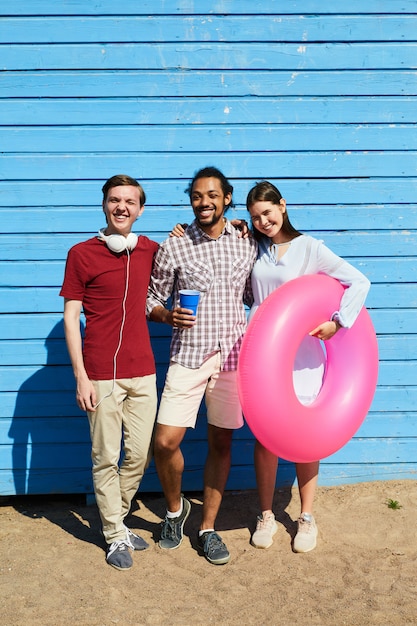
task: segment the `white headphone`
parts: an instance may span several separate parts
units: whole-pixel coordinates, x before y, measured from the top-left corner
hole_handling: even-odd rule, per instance
[[[104,241],[109,249],[113,252],[120,253],[126,250],[131,251],[136,247],[138,240],[138,236],[134,233],[129,233],[126,237],[122,235],[118,234],[105,235],[104,232],[105,229],[100,229],[98,232],[98,236],[99,240]]]

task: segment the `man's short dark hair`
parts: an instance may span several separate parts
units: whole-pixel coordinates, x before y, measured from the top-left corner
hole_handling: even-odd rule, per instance
[[[224,195],[233,194],[233,187],[229,181],[224,175],[221,171],[213,166],[208,166],[201,169],[196,173],[188,186],[185,191],[189,196],[191,200],[191,198],[193,187],[196,181],[202,178],[217,178],[220,182]],[[234,206],[232,200],[226,208]]]
[[[102,188],[103,196],[103,203],[106,201],[109,190],[115,187],[120,186],[133,186],[138,187],[139,191],[140,201],[140,205],[143,206],[146,202],[146,196],[144,191],[142,187],[137,180],[127,175],[122,174],[118,175],[115,175],[108,179]]]

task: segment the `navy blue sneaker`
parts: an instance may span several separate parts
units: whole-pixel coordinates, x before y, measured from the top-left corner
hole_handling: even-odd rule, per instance
[[[127,570],[131,568],[133,564],[133,560],[129,550],[129,546],[126,541],[116,541],[108,546],[106,558],[107,563],[115,568],[119,570]]]
[[[133,533],[130,529],[126,527],[126,541],[132,549],[137,551],[141,551],[145,550],[149,548],[149,544],[141,537]]]
[[[164,549],[176,549],[181,545],[183,538],[183,529],[185,522],[189,516],[191,509],[191,503],[186,498],[182,496],[182,503],[183,507],[181,515],[175,518],[168,518],[167,515],[162,523],[161,536],[159,542],[159,546]]]
[[[226,546],[219,535],[213,531],[208,531],[198,536],[198,546],[201,551],[209,562],[216,565],[226,564],[230,559],[230,554]]]

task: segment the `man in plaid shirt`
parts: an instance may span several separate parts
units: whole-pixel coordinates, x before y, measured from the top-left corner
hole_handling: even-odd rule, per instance
[[[153,321],[167,323],[173,327],[170,362],[158,414],[154,448],[156,466],[167,503],[167,512],[161,529],[160,548],[175,549],[182,543],[184,524],[190,513],[191,503],[180,493],[184,461],[180,446],[188,427],[194,428],[199,407],[204,395],[207,409],[208,431],[208,454],[205,467],[203,511],[198,540],[199,547],[210,563],[223,564],[229,562],[230,554],[214,527],[230,468],[233,430],[244,425],[237,389],[236,373],[239,350],[246,325],[244,303],[252,305],[250,275],[257,253],[256,242],[251,238],[243,238],[224,216],[232,201],[233,187],[223,174],[215,167],[207,167],[196,173],[188,189],[195,218],[182,237],[169,237],[161,246],[156,256],[147,298],[147,315]],[[179,306],[179,289],[195,289],[201,293],[196,317]],[[172,296],[172,309],[168,310],[165,305]]]

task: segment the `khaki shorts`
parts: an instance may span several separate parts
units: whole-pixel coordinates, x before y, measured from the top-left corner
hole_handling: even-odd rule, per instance
[[[195,428],[198,412],[201,402],[204,396],[207,409],[207,420],[209,424],[226,429],[237,429],[243,425],[243,417],[238,395],[236,371],[220,371],[220,353],[217,353],[205,361],[199,369],[191,369],[171,361],[168,371],[157,418],[157,423],[172,426]]]

